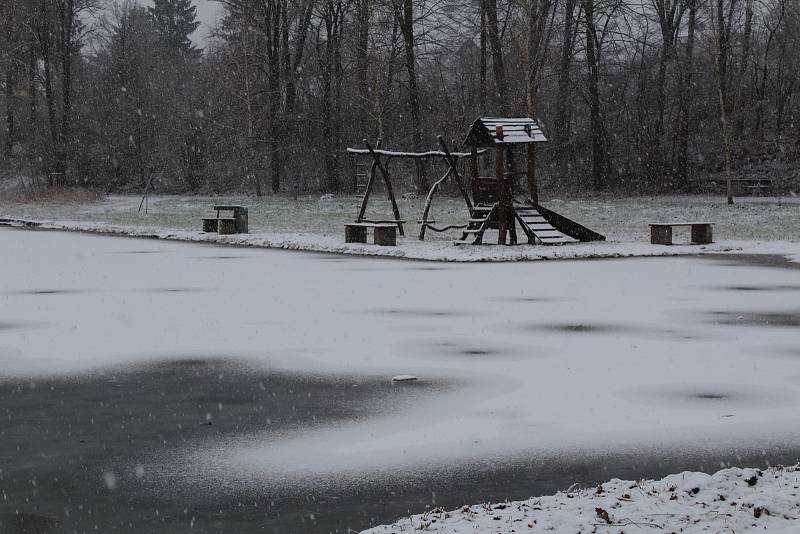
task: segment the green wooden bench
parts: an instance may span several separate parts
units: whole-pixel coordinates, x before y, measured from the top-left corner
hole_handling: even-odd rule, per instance
[[[202,232],[217,232],[224,235],[238,233],[249,233],[248,216],[248,208],[236,205],[215,205],[211,208],[216,211],[216,217],[202,217]],[[228,217],[221,217],[219,212],[231,212],[232,216]]]

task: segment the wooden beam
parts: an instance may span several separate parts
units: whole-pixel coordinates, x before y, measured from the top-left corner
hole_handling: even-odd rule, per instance
[[[457,160],[453,154],[449,150],[443,138],[440,134],[437,138],[442,150],[445,159],[453,172],[457,186],[464,199],[468,209],[471,212],[473,205],[465,189],[462,178],[457,168]]]
[[[445,153],[441,151],[413,152],[394,151],[384,150],[377,148],[373,150],[375,153],[385,157],[394,158],[398,157],[403,158],[427,158],[444,157]],[[371,154],[369,150],[365,149],[347,148],[346,150],[348,153],[360,155],[366,155]],[[472,152],[451,152],[450,155],[455,158],[462,158],[471,156]],[[482,155],[487,152],[487,149],[481,149],[477,151],[477,155]]]
[[[380,157],[370,144],[368,140],[364,139],[363,141],[368,151],[372,156],[375,164],[380,171],[384,180],[392,206],[394,216],[401,236],[404,236],[403,224],[401,221],[401,216],[396,201],[388,172],[383,164],[380,160]]]
[[[370,194],[374,183],[376,167],[379,162],[379,158],[373,161],[370,168],[369,177],[357,218],[355,222],[362,222],[364,218]],[[377,146],[379,149],[382,145],[382,140],[380,137],[377,142]]]
[[[538,188],[536,177],[536,151],[534,143],[527,146],[527,177],[529,193],[534,206],[539,204]]]
[[[505,155],[503,145],[497,145],[496,150],[496,155],[495,168],[500,198],[498,204],[498,244],[505,245],[507,240],[508,222],[507,206],[504,198],[505,182]]]

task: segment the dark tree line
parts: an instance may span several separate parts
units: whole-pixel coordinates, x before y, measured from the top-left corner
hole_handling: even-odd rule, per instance
[[[343,148],[381,137],[386,147],[408,150],[432,149],[436,133],[458,141],[474,118],[481,115],[532,115],[539,118],[551,141],[539,159],[543,182],[553,187],[682,191],[710,173],[745,171],[755,165],[789,167],[797,158],[800,129],[797,98],[800,69],[800,5],[792,0],[254,0],[220,0],[222,19],[202,51],[189,41],[198,24],[191,0],[157,0],[145,7],[132,0],[6,0],[0,4],[0,78],[3,119],[1,169],[5,176],[45,186],[83,185],[113,191],[140,189],[150,182],[163,191],[313,191],[336,192],[349,190],[351,168]],[[432,171],[421,164],[407,170],[408,186],[425,191]]]

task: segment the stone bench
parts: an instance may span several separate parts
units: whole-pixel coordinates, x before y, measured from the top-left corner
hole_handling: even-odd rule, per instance
[[[367,228],[373,229],[373,241],[375,245],[390,246],[396,246],[397,224],[375,223],[350,223],[345,225],[345,243],[367,243]]]
[[[708,222],[675,222],[671,223],[649,223],[651,234],[651,244],[673,245],[673,227],[691,227],[691,244],[708,244],[713,242],[713,232],[712,230],[714,223]]]

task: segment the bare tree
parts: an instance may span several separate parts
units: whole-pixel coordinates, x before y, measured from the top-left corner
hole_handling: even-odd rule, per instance
[[[415,49],[414,18],[414,7],[413,0],[393,0],[395,13],[404,42],[405,63],[408,79],[408,102],[411,121],[412,134],[414,149],[420,152],[424,150],[422,138],[419,95]],[[429,188],[424,161],[420,158],[416,159],[417,170],[414,183],[417,192],[422,193],[426,192]]]
[[[727,204],[733,204],[733,198],[731,168],[732,149],[731,144],[729,118],[731,113],[728,89],[728,70],[730,59],[730,46],[734,20],[738,0],[717,0],[712,5],[712,24],[715,40],[715,68],[719,106],[719,117],[724,149],[725,169],[727,188]]]

